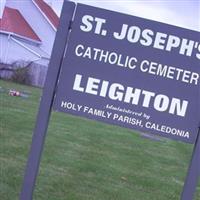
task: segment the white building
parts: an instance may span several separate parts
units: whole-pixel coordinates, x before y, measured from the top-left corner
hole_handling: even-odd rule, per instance
[[[5,0],[1,0],[0,19],[0,63],[7,64],[11,64],[17,61],[22,61],[39,64],[39,65],[46,66],[46,72],[49,61],[55,37],[57,27],[59,22],[59,18],[53,10],[50,5],[43,0]],[[40,86],[44,83],[39,83]],[[34,84],[38,85],[37,83]]]

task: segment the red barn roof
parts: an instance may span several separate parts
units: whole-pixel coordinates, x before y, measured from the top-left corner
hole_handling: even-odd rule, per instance
[[[54,11],[47,3],[42,0],[33,0],[33,1],[40,10],[41,11],[44,16],[45,14],[45,16],[49,22],[53,25],[55,29],[57,29],[59,22],[59,18]]]
[[[23,38],[35,41],[36,42],[41,42],[40,38],[37,35],[31,27],[23,17],[19,11],[15,9],[7,7],[5,7],[4,11],[3,16],[0,20],[0,32],[4,32],[8,34],[15,35],[16,35]]]

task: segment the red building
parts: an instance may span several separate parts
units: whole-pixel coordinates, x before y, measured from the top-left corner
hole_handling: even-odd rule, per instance
[[[59,18],[49,4],[42,0],[28,0],[24,1],[8,0],[4,0],[1,2],[0,25],[0,62],[4,64],[11,64],[16,62],[20,62],[33,63],[37,64],[38,68],[30,69],[31,73],[34,77],[33,84],[36,85],[43,85],[44,79],[49,61],[53,44],[55,37],[57,27],[59,22]]]

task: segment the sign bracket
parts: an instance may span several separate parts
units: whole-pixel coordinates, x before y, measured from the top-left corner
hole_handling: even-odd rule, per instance
[[[70,25],[75,9],[75,3],[69,2],[65,0],[63,5],[62,12],[60,19],[59,27],[58,27],[50,61],[49,66],[41,99],[35,127],[33,135],[32,142],[25,172],[21,193],[19,199],[22,200],[32,200],[33,193],[35,185],[37,174],[38,174],[41,157],[44,145],[45,138],[51,113],[54,97],[60,71],[63,57],[65,50],[70,30]]]
[[[97,22],[102,25],[102,19],[103,21],[107,18],[122,22],[121,16],[117,13],[103,10],[84,5],[78,5],[76,15],[73,22],[73,16],[75,12],[76,4],[70,1],[64,0],[60,22],[57,32],[53,48],[42,96],[41,99],[35,127],[33,134],[32,142],[26,168],[21,193],[19,199],[22,200],[32,200],[33,196],[33,193],[39,169],[40,162],[51,113],[53,106],[55,110],[57,110],[73,114],[77,114],[73,110],[61,108],[60,103],[63,100],[69,100],[75,103],[87,104],[88,99],[79,88],[73,89],[73,92],[68,92],[67,97],[62,92],[62,88],[71,91],[72,85],[79,83],[83,76],[87,80],[96,80],[91,83],[94,88],[90,87],[90,92],[87,94],[94,94],[92,90],[96,88],[95,81],[102,83],[102,81],[109,82],[102,76],[100,80],[94,77],[89,77],[85,70],[81,65],[81,62],[76,62],[76,65],[71,73],[68,73],[69,68],[63,68],[61,73],[61,66],[66,65],[73,66],[72,59],[64,59],[67,45],[68,56],[74,58],[74,47],[77,37],[80,44],[85,42],[86,38],[88,47],[93,46],[94,40],[88,32],[80,29],[81,32],[77,31],[76,27],[81,22],[77,20],[83,19],[86,10],[93,15],[97,14],[101,16],[102,13],[103,18],[97,18],[101,21],[95,21],[93,16],[91,16],[97,28]],[[181,196],[181,200],[191,200],[194,198],[195,190],[197,186],[200,174],[200,124],[197,128],[196,121],[192,120],[194,108],[185,119],[187,123],[186,124],[194,122],[192,127],[195,134],[191,136],[191,139],[181,138],[184,141],[195,142],[193,150],[192,157],[185,181]],[[91,33],[96,35],[95,45],[101,46],[102,41],[107,42],[112,46],[118,37],[113,37],[113,34],[109,34],[105,37],[108,31],[106,26],[100,31],[95,28],[91,29]],[[134,72],[134,82],[132,82],[133,78],[132,73],[123,72],[127,80],[127,84],[135,84],[143,78],[153,86],[158,85],[157,81],[152,81],[152,77],[142,73],[138,76]],[[157,111],[162,112],[167,109],[163,106],[155,107],[155,105],[161,105],[161,100],[168,102],[170,102],[171,97],[161,93],[156,94],[155,101],[153,105],[154,112],[152,112],[151,117],[155,117],[157,120]],[[144,25],[152,25],[152,30],[157,27],[169,34],[171,34],[166,29],[175,30],[173,27],[161,23],[149,21],[134,17],[135,21]],[[96,103],[87,106],[98,108],[100,112],[102,108],[98,106],[105,104],[104,99],[100,97],[98,103],[96,100],[96,95],[90,95],[90,98]],[[114,82],[110,84],[118,83],[121,87],[126,88],[125,85],[121,85],[121,78],[123,75],[118,67],[111,74],[120,72],[120,76],[116,76]],[[123,55],[129,55],[128,58],[130,57],[129,53],[133,47],[132,42],[124,38],[128,42],[126,45],[126,49],[122,51]],[[170,85],[173,86],[172,82],[168,85],[167,79],[162,81],[163,86],[161,91],[168,90]],[[107,65],[113,66],[113,63],[109,62],[101,68],[103,73],[108,71]],[[139,57],[143,53],[143,49],[141,46],[134,54]],[[137,99],[139,99],[143,90],[139,84]],[[95,118],[83,112],[80,116],[84,116],[88,118],[97,119],[99,116]],[[122,125],[122,122],[117,123],[107,117],[107,122],[111,122],[114,124]],[[141,122],[141,126],[135,126],[140,130],[144,129],[142,122],[146,120],[142,118]],[[115,23],[113,29],[118,30],[120,23]],[[92,65],[88,65],[87,69],[93,72],[94,68]],[[172,54],[169,59],[176,60],[177,56]],[[177,127],[182,127],[183,123],[179,119]],[[154,91],[144,90],[149,96]],[[185,116],[186,108],[184,114],[180,111],[178,116]],[[170,112],[167,110],[168,114],[175,114],[175,109]],[[129,123],[126,127],[132,128],[134,124]],[[173,135],[173,139],[181,139],[177,135]],[[70,30],[73,24],[73,34],[70,35]],[[182,29],[181,33],[186,35],[187,31]],[[146,59],[152,60],[151,53]],[[180,98],[186,97],[180,92]],[[132,105],[130,97],[128,102],[130,106]],[[166,103],[168,108],[172,106],[172,104]],[[162,124],[163,120],[158,120],[158,124]],[[132,19],[132,16],[127,16],[127,20]],[[187,96],[187,97],[192,95],[192,89]],[[97,85],[98,89],[102,89],[101,85]],[[182,55],[178,55],[182,62]],[[105,92],[109,88],[105,85]],[[113,96],[106,99],[113,100]],[[68,42],[69,34],[71,42]],[[83,73],[81,75],[77,74],[77,72]],[[134,88],[129,87],[132,92]],[[106,98],[106,94],[101,96]],[[176,98],[172,98],[175,103]],[[110,25],[108,21],[106,25]],[[67,78],[66,74],[70,74]],[[75,90],[77,94],[73,94]],[[142,107],[140,111],[144,111]],[[162,134],[157,130],[158,134]],[[119,58],[118,53],[116,58]],[[67,83],[71,84],[65,84],[66,79]],[[198,103],[195,98],[195,103]],[[173,97],[174,93],[171,94]],[[81,69],[85,71],[80,71]],[[148,129],[153,129],[149,127]]]

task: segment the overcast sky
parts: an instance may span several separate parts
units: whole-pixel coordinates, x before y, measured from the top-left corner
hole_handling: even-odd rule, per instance
[[[162,22],[194,30],[200,31],[200,0],[72,0],[75,2],[82,3],[108,9],[125,13],[145,18],[151,19]],[[63,0],[51,0],[54,8],[57,13],[60,13],[61,8]]]

